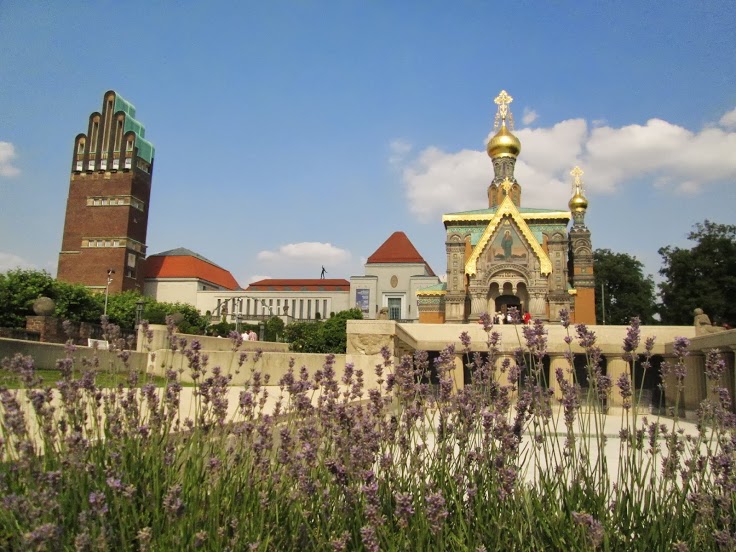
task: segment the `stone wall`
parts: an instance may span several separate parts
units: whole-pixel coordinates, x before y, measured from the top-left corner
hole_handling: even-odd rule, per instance
[[[63,327],[63,323],[61,319],[51,316],[26,316],[26,330],[32,335],[39,335],[38,340],[42,342],[53,343],[65,343],[69,338]],[[101,326],[85,322],[78,323],[72,322],[70,328],[70,334],[75,343],[79,345],[86,345],[89,339],[99,339],[103,336]]]
[[[27,356],[32,356],[35,362],[35,366],[40,369],[55,369],[57,360],[66,357],[66,349],[65,345],[50,343],[43,343],[12,339],[0,339],[0,359],[13,356],[17,353]],[[116,353],[102,350],[96,351],[89,347],[78,346],[74,352],[75,366],[81,369],[82,363],[82,358],[93,359],[96,354],[100,361],[100,369],[106,369],[117,367],[122,367],[122,361],[118,359]],[[146,354],[131,352],[129,363],[132,368],[142,371],[146,368]]]

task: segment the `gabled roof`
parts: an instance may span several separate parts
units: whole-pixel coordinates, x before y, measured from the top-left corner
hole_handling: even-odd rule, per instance
[[[540,273],[549,275],[552,271],[552,264],[548,257],[536,239],[516,206],[511,200],[510,196],[506,196],[485,229],[478,242],[473,249],[465,265],[465,273],[471,275],[475,275],[477,271],[477,263],[480,255],[490,240],[493,234],[505,216],[509,216],[515,222],[518,229],[540,261]]]
[[[497,207],[443,214],[443,222],[446,227],[448,222],[491,221],[502,206]],[[535,208],[517,207],[517,212],[522,219],[527,220],[554,220],[566,222],[571,219],[571,215],[570,211]]]
[[[392,234],[368,259],[366,264],[381,264],[394,263],[417,264],[424,264],[430,277],[435,275],[431,268],[419,253],[404,232],[398,231]]]
[[[246,291],[304,291],[314,292],[341,291],[349,292],[350,288],[350,281],[343,279],[264,279],[252,283],[247,287]]]
[[[145,279],[181,278],[194,278],[202,280],[229,290],[241,289],[231,273],[200,255],[186,248],[178,248],[149,256],[145,263]]]

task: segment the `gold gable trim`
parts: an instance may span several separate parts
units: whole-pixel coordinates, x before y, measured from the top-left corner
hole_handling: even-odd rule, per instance
[[[442,296],[447,294],[447,290],[438,290],[422,291],[420,290],[416,292],[417,296]]]
[[[443,223],[450,222],[489,221],[491,221],[497,214],[485,213],[464,214],[457,214],[443,215],[442,219]],[[561,211],[538,213],[521,213],[517,211],[520,217],[524,220],[566,219],[568,221],[572,218],[571,211]]]
[[[465,274],[474,276],[477,272],[477,262],[481,253],[485,248],[497,228],[504,217],[508,215],[514,220],[519,230],[530,245],[540,262],[540,270],[541,274],[546,275],[552,273],[552,264],[548,257],[532,233],[521,214],[511,200],[509,196],[506,196],[487,226],[470,256],[465,266]]]

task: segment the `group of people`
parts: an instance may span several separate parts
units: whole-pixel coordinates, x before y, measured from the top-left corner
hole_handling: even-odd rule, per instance
[[[258,341],[258,335],[253,330],[249,330],[242,333],[242,339],[245,341]]]
[[[510,324],[517,323],[520,321],[525,324],[529,324],[532,318],[530,312],[525,312],[521,318],[521,320],[517,320],[512,313],[512,310],[507,310],[506,313],[500,311],[495,313],[494,318],[494,324]]]

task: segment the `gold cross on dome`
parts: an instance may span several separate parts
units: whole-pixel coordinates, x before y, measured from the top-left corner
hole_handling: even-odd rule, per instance
[[[581,178],[584,173],[579,166],[575,166],[570,173],[571,176],[573,176],[573,186],[575,191],[580,190],[582,193],[582,180]]]
[[[513,127],[513,118],[509,110],[509,105],[514,99],[503,89],[498,96],[494,99],[494,103],[498,105],[498,110],[495,119],[494,129],[497,128],[501,121],[504,125],[508,119],[509,126]]]

